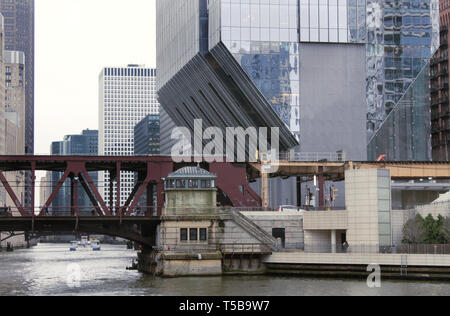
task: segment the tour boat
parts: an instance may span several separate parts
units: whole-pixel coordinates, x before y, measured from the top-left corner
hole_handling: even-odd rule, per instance
[[[72,241],[71,244],[70,251],[77,251],[78,246],[78,242],[76,241]]]
[[[95,251],[99,251],[101,250],[100,243],[97,239],[96,241],[92,241],[91,246],[92,246],[92,250]]]

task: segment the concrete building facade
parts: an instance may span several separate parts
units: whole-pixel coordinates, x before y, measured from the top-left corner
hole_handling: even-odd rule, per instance
[[[1,123],[0,132],[0,153],[4,155],[21,155],[25,154],[25,109],[26,103],[25,78],[25,56],[23,52],[13,51],[8,51],[4,49],[4,34],[2,30],[0,48],[1,71],[0,80],[0,99],[1,97],[0,106],[1,107],[0,114]],[[5,172],[5,178],[12,183],[18,197],[23,206],[26,198],[25,185],[25,173],[20,171],[18,172]],[[2,186],[0,190],[0,204],[3,206],[10,206],[14,204],[10,197],[6,194],[6,190]],[[4,27],[2,18],[1,20],[2,28]],[[19,213],[14,208],[13,213]]]
[[[25,88],[25,153],[30,154],[34,153],[34,64],[35,29],[34,31],[35,15],[35,7],[34,0],[0,0],[0,12],[4,17],[4,49],[12,51],[18,51],[25,54],[25,74],[23,79]],[[25,198],[24,205],[28,206],[31,205],[31,189],[25,190]],[[26,188],[31,188],[31,173],[27,172],[25,173]]]

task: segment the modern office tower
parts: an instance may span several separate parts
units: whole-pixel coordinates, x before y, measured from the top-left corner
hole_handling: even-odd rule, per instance
[[[66,135],[62,141],[52,143],[51,148],[51,154],[58,156],[98,156],[98,130],[84,130],[81,135]],[[68,179],[58,193],[49,210],[54,215],[60,214],[63,215],[71,211],[69,210],[71,195],[71,186],[70,179]],[[86,215],[90,215],[93,207],[91,202],[88,196],[80,184],[78,184],[78,189],[79,195],[78,202],[80,214]],[[57,185],[62,176],[62,173],[58,172],[51,172],[51,183],[52,191]],[[98,180],[98,172],[90,172],[89,174],[95,184]]]
[[[141,156],[160,155],[160,119],[159,115],[148,115],[134,127],[134,154]]]
[[[194,118],[202,118],[204,126],[231,127],[280,127],[280,147],[282,151],[291,151],[290,159],[334,159],[337,152],[345,153],[344,158],[355,160],[375,159],[385,153],[387,160],[428,160],[430,151],[428,87],[426,82],[428,62],[438,45],[437,0],[410,1],[316,0],[245,1],[207,0],[169,1],[157,0],[157,36],[158,92],[161,107],[161,148],[163,153],[168,153],[171,144],[167,142],[173,126],[186,126],[192,131]],[[274,183],[273,187],[284,193],[285,189]],[[282,198],[280,203],[284,204],[290,200]]]
[[[26,102],[25,121],[25,153],[30,154],[34,153],[34,10],[35,12],[34,0],[0,0],[0,12],[4,17],[4,33],[5,49],[12,51],[22,51],[25,55],[25,84],[26,94],[25,98]],[[26,189],[24,206],[31,206],[31,189]],[[31,188],[31,173],[27,171],[25,180],[27,188]]]
[[[159,104],[156,98],[156,70],[137,65],[129,65],[126,67],[107,67],[102,70],[99,79],[99,155],[112,156],[130,156],[134,155],[134,126],[148,115],[159,115]],[[121,175],[121,204],[125,203],[134,186],[134,173],[124,172]],[[99,176],[100,186],[103,187],[103,198],[107,201],[115,201],[115,196],[110,196],[110,175],[100,171]]]
[[[444,0],[440,0],[440,46],[438,51],[431,60],[430,64],[431,108],[432,147],[432,157],[434,161],[450,161],[450,116],[449,93],[448,49],[448,44],[450,21],[450,3]]]
[[[426,161],[431,159],[430,92],[429,82],[430,59],[439,47],[439,8],[437,0],[408,1],[377,1],[367,1],[367,76],[368,124],[368,137],[369,159],[373,160],[382,155],[386,155],[386,160],[409,161]]]
[[[206,1],[191,0],[187,1],[157,1],[157,54],[159,99],[163,109],[161,113],[161,151],[166,154],[170,148],[165,141],[170,138],[170,128],[174,126],[186,126],[192,129],[193,118],[202,118],[205,126],[230,127],[280,127],[280,150],[286,152],[294,148],[291,159],[301,159],[314,151],[316,159],[336,159],[336,152],[345,152],[349,159],[366,160],[365,47],[362,36],[365,32],[364,24],[347,18],[348,5],[330,7],[330,22],[324,20],[319,26],[319,12],[324,12],[323,7],[307,1],[302,7],[304,18],[299,25],[299,1],[232,1],[210,1],[205,13]],[[275,207],[281,204],[300,204],[302,199],[295,179],[284,180],[274,179],[270,181],[270,199]],[[364,10],[354,5],[354,12],[359,13]],[[208,28],[204,24],[205,14],[208,19]],[[200,49],[207,46],[207,52]]]

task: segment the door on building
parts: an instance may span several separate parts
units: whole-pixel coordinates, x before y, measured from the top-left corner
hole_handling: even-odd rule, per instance
[[[281,240],[281,244],[282,248],[285,248],[286,237],[285,228],[273,228],[272,231],[272,236],[277,239],[280,238]]]

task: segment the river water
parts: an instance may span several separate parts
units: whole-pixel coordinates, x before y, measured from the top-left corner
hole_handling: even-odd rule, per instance
[[[123,246],[102,245],[102,251],[81,250],[76,252],[69,252],[69,244],[41,244],[30,249],[18,250],[12,253],[0,252],[0,295],[128,295],[233,296],[265,296],[366,295],[450,295],[450,283],[414,282],[397,282],[382,280],[382,288],[374,289],[368,288],[365,281],[351,280],[313,279],[294,277],[259,276],[253,277],[214,277],[161,279],[142,274],[136,271],[127,271],[126,268],[136,256],[135,252]]]

